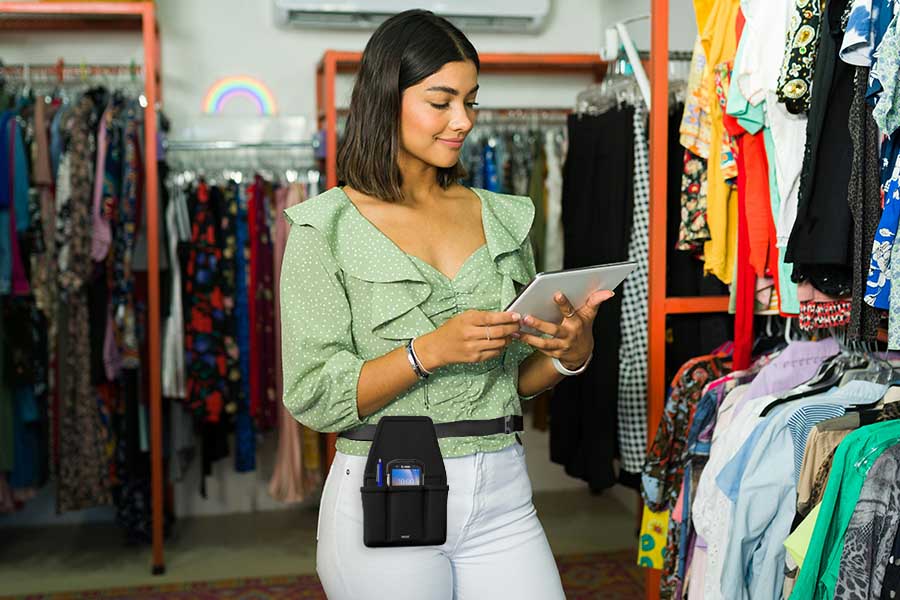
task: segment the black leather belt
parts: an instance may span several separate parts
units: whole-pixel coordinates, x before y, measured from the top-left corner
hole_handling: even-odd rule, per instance
[[[511,415],[494,419],[478,420],[468,420],[434,424],[437,438],[484,436],[498,434],[508,434],[524,430],[523,416]],[[373,441],[376,430],[376,425],[364,425],[354,429],[342,432],[338,436],[355,441]]]

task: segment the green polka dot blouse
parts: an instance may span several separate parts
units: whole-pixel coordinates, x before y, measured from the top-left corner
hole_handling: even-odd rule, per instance
[[[534,349],[515,340],[500,357],[479,363],[449,365],[436,370],[427,381],[420,381],[378,411],[360,420],[357,408],[357,383],[363,363],[381,356],[417,337],[434,330],[453,316],[470,309],[498,311],[507,306],[536,273],[529,234],[535,211],[531,199],[474,189],[480,199],[486,244],[473,253],[452,280],[421,260],[404,252],[359,212],[341,188],[335,187],[284,212],[291,226],[284,257],[281,279],[282,346],[285,406],[298,421],[320,432],[338,432],[377,422],[384,415],[428,415],[435,423],[473,419],[485,419],[521,414],[521,399],[517,392],[518,366]],[[487,436],[440,439],[439,444],[444,458],[500,450],[515,442],[512,433]],[[348,454],[367,455],[370,443],[337,438],[337,450]]]

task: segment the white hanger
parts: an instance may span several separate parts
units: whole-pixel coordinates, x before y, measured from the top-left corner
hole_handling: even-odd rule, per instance
[[[603,58],[607,60],[614,60],[618,53],[619,45],[623,46],[628,60],[631,65],[640,92],[649,111],[651,107],[651,98],[650,83],[632,39],[626,28],[627,24],[650,19],[650,14],[642,14],[622,20],[607,28],[606,37],[606,54]]]

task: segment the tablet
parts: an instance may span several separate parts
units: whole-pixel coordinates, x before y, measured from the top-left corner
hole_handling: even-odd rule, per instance
[[[534,279],[525,287],[505,310],[507,312],[517,312],[523,316],[531,315],[541,320],[558,324],[562,322],[563,318],[560,308],[553,298],[557,291],[562,292],[576,309],[582,307],[593,292],[601,290],[614,290],[638,265],[634,262],[624,262],[557,271],[538,273]],[[528,333],[540,333],[523,325],[522,330]]]

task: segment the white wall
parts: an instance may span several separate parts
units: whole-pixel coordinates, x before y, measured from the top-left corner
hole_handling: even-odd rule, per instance
[[[201,104],[210,85],[222,77],[243,74],[259,78],[273,90],[282,115],[305,117],[310,124],[315,122],[315,67],[325,49],[362,50],[371,32],[323,31],[280,29],[274,25],[271,0],[158,0],[162,47],[162,84],[165,110],[173,123],[174,137],[186,137],[199,127],[228,131],[231,139],[247,135],[233,124],[247,119],[223,119],[225,127],[215,127],[215,117],[201,117]],[[649,12],[650,0],[555,0],[552,16],[544,32],[538,35],[494,35],[476,32],[469,37],[480,52],[599,52],[605,42],[604,29],[617,20]],[[0,59],[7,63],[53,63],[61,56],[68,62],[120,63],[143,62],[139,36],[128,33],[83,33],[21,34],[0,32]],[[209,482],[209,498],[204,501],[198,497],[199,475],[197,464],[185,483],[177,487],[176,502],[179,515],[262,510],[279,508],[266,494],[273,444],[270,440],[262,446],[258,473],[236,474],[229,459],[218,463]],[[575,96],[590,80],[584,76],[535,77],[484,75],[479,100],[482,106],[572,106]],[[529,467],[535,491],[585,486],[548,461],[546,434],[531,431],[526,435]],[[670,0],[670,49],[691,50],[696,32],[690,0]],[[46,490],[23,518],[27,523],[61,522],[52,516],[52,490]],[[649,49],[649,21],[628,26],[639,49]],[[110,511],[87,511],[70,515],[62,521],[73,522],[111,518]],[[253,113],[249,102],[238,100],[228,105],[226,114],[238,117]],[[338,83],[339,104],[346,105],[353,78],[342,76]],[[278,124],[270,123],[254,129],[269,131]],[[11,522],[0,519],[0,526]],[[420,5],[411,1],[410,8]]]

